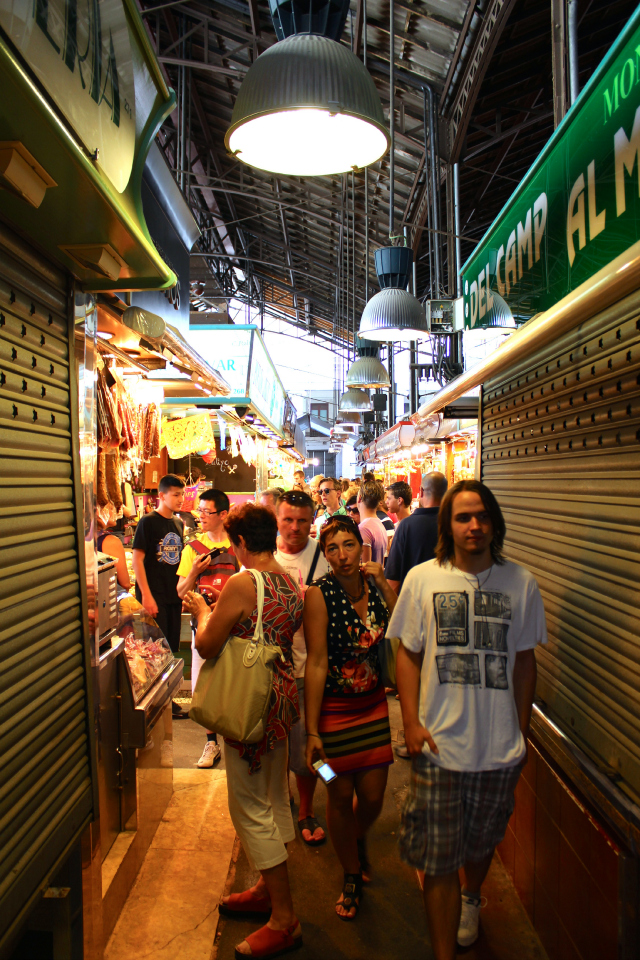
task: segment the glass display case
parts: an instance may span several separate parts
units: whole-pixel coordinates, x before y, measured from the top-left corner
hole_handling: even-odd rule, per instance
[[[137,706],[173,658],[169,645],[156,623],[147,613],[140,603],[128,593],[122,592],[118,599],[118,617],[117,634],[124,642],[124,659],[131,686],[134,701]]]

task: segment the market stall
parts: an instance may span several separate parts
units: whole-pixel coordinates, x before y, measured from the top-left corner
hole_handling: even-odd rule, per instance
[[[397,481],[404,481],[410,484],[414,498],[418,498],[422,474],[434,471],[444,473],[450,485],[460,480],[475,478],[476,459],[477,419],[447,418],[435,410],[428,419],[418,427],[410,421],[401,422],[364,447],[361,455],[362,469],[371,470],[386,487]]]
[[[257,328],[253,325],[207,325],[191,323],[190,339],[212,367],[230,384],[229,396],[212,394],[204,399],[195,396],[166,398],[162,411],[167,421],[208,416],[212,428],[206,449],[191,442],[189,450],[184,446],[169,452],[173,468],[180,474],[195,480],[195,473],[211,485],[218,486],[239,502],[272,485],[290,487],[293,482],[293,470],[304,461],[304,456],[294,445],[295,413]]]
[[[90,5],[68,6],[37,5],[4,4],[0,10],[0,84],[3,96],[0,127],[0,334],[3,433],[0,442],[4,481],[3,545],[5,597],[0,657],[3,688],[1,716],[4,786],[9,788],[0,872],[0,952],[12,951],[30,923],[47,922],[40,894],[62,870],[75,901],[83,905],[82,922],[69,929],[74,955],[101,956],[103,935],[100,897],[82,897],[81,861],[85,872],[84,891],[100,889],[102,859],[99,824],[98,760],[100,731],[98,569],[95,542],[94,484],[96,468],[96,368],[97,296],[113,299],[116,291],[171,288],[177,278],[149,237],[141,203],[142,176],[150,143],[176,100],[163,78],[134,3],[98,0]],[[75,69],[75,36],[92,39]],[[86,77],[102,77],[100,95]]]

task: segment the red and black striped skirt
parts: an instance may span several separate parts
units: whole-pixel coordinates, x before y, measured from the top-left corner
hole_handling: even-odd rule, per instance
[[[329,764],[338,775],[367,770],[393,764],[388,707],[384,687],[380,686],[374,693],[358,696],[324,697],[321,708],[319,730]]]

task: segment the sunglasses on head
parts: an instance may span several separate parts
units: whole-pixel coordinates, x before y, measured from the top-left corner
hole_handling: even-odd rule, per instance
[[[299,504],[304,505],[308,505],[309,496],[302,491],[287,491],[279,497],[281,502],[285,502],[292,505]]]

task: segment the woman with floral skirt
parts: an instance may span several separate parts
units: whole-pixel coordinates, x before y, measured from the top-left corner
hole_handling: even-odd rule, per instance
[[[338,776],[327,785],[328,796],[327,819],[330,836],[344,871],[344,886],[335,911],[342,920],[353,920],[358,913],[363,883],[370,868],[364,838],[382,809],[389,765],[393,762],[387,700],[380,676],[377,645],[384,639],[389,619],[397,598],[387,582],[380,564],[370,562],[361,566],[362,537],[357,525],[349,518],[338,516],[327,521],[320,535],[320,544],[332,571],[307,590],[305,598],[304,628],[308,654],[305,676],[305,692],[307,737],[307,762],[311,770],[315,759],[324,758]]]

